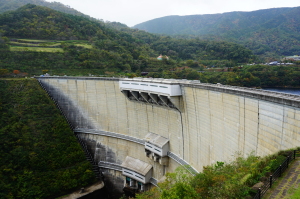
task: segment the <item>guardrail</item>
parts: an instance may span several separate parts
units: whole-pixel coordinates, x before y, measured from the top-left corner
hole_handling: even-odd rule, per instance
[[[108,162],[100,161],[99,161],[98,165],[100,168],[104,168],[120,171],[122,171],[122,166],[118,164]]]
[[[265,193],[266,193],[268,189],[272,187],[273,183],[279,178],[281,177],[284,171],[288,169],[289,163],[290,163],[295,159],[297,151],[298,152],[300,151],[296,150],[293,150],[287,157],[285,161],[274,171],[272,175],[269,176],[269,178],[268,182],[264,184],[265,185],[260,188],[259,187],[257,194],[252,198],[255,199],[261,199]]]
[[[220,92],[238,95],[240,96],[254,98],[258,99],[272,102],[300,108],[300,97],[297,95],[289,94],[285,93],[281,93],[259,89],[250,88],[234,86],[225,85],[219,84],[201,83],[198,81],[191,81],[183,79],[184,80],[176,79],[169,79],[170,82],[178,84],[182,87],[190,87],[203,89]],[[128,81],[132,79],[128,79],[113,77],[64,77],[46,76],[44,77],[34,77],[39,80],[46,79],[63,79],[67,80],[69,79],[92,80],[97,80],[118,81],[126,80]],[[132,81],[149,81],[158,83],[161,82],[168,81],[168,79],[150,78],[133,78]]]
[[[152,177],[150,179],[150,183],[156,186],[158,186],[157,183],[158,185],[158,180]]]
[[[117,133],[110,132],[98,130],[90,129],[75,128],[74,131],[76,133],[83,133],[100,135],[122,139],[130,141],[143,145],[145,144],[145,141],[142,139],[137,138],[130,136],[125,135]],[[199,172],[191,166],[190,167],[189,163],[179,157],[175,154],[169,151],[167,154],[167,155],[185,168],[193,175],[195,175]]]
[[[190,167],[189,163],[184,160],[180,158],[175,154],[169,151],[168,153],[168,157],[172,158],[174,160],[181,165],[186,169],[193,175],[197,175],[195,174],[200,173],[198,171],[191,166]]]
[[[123,168],[121,165],[114,163],[107,162],[103,161],[99,161],[98,166],[101,168],[111,169],[113,170],[122,171],[122,167]],[[158,185],[158,180],[152,177],[150,179],[150,183],[156,186],[158,186],[157,183]]]
[[[75,128],[74,131],[75,132],[81,133],[94,134],[106,136],[126,140],[137,143],[143,145],[144,145],[145,141],[142,139],[136,138],[134,137],[121,134],[112,132],[98,130],[90,129]]]
[[[237,95],[245,97],[254,98],[275,103],[282,104],[294,107],[300,107],[300,96],[292,94],[275,92],[274,91],[270,91],[259,89],[243,87],[234,86],[218,84],[202,83],[194,83],[188,82],[186,83],[181,83],[182,87],[187,87],[198,88],[213,91],[231,94]]]

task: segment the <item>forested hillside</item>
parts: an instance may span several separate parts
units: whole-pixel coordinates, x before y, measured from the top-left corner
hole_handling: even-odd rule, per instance
[[[175,38],[191,39],[191,38],[204,40],[217,41],[226,41],[240,44],[250,49],[263,60],[271,61],[269,60],[279,59],[283,56],[299,54],[300,48],[299,24],[300,20],[300,7],[296,8],[277,8],[247,12],[235,12],[220,14],[182,16],[168,16],[152,20],[139,24],[133,27],[152,33],[157,33],[171,35]],[[48,2],[44,0],[14,0],[8,1],[4,0],[0,0],[0,13],[11,10],[15,10],[29,3],[32,4],[44,6],[58,11],[88,18],[95,22],[117,30],[124,29],[129,29],[125,24],[105,22],[93,19],[67,6],[57,2]],[[86,30],[78,30],[84,27],[76,27],[80,34],[72,35],[71,27],[66,26],[59,30],[55,30],[50,26],[54,23],[61,22],[57,17],[59,15],[55,15],[50,22],[49,26],[45,26],[46,21],[42,21],[35,19],[35,22],[29,24],[26,20],[22,22],[32,28],[36,22],[41,22],[44,27],[37,32],[39,37],[42,34],[56,36],[56,38],[69,39],[80,39]],[[31,30],[21,29],[26,31],[29,36],[35,34]],[[51,31],[55,33],[61,32],[65,29],[60,35],[53,35]],[[85,34],[88,35],[95,29],[93,29]],[[81,20],[82,24],[86,23]]]
[[[259,55],[271,53],[279,55],[288,55],[299,54],[300,48],[300,7],[294,8],[277,8],[247,12],[233,12],[221,14],[200,15],[182,16],[169,16],[151,20],[137,25],[133,27],[149,32],[176,36],[180,35],[184,37],[193,37],[208,38],[214,40],[221,40],[230,41],[242,44],[248,47],[254,51],[254,53]]]
[[[0,31],[3,35],[0,39],[0,77],[13,76],[18,77],[23,76],[40,75],[47,72],[53,75],[103,75],[114,76],[119,75],[132,77],[141,75],[143,71],[150,77],[193,79],[198,79],[204,82],[217,83],[253,87],[283,86],[300,87],[298,67],[278,66],[237,67],[257,60],[250,50],[238,44],[222,41],[202,40],[198,38],[185,39],[158,35],[135,29],[131,29],[119,23],[107,23],[91,21],[87,18],[63,13],[39,6],[28,4],[15,11],[11,11],[0,15]],[[156,60],[161,53],[163,60]],[[82,40],[69,40],[71,39],[84,39]],[[198,73],[199,70],[206,73]]]
[[[53,1],[54,2],[48,2],[44,0],[0,0],[0,13],[2,13],[8,11],[12,11],[17,9],[27,4],[33,4],[46,7],[62,12],[74,15],[81,16],[89,17],[89,16],[82,13],[61,3]]]
[[[63,13],[44,7],[31,4],[27,4],[27,5],[17,9],[16,11],[7,12],[1,15],[0,16],[0,29],[4,36],[13,37],[29,38],[42,39],[49,39],[68,40],[87,39],[95,35],[97,31],[101,30],[101,26],[100,22],[95,22],[83,17],[76,16]]]
[[[200,40],[199,38],[189,39],[181,39],[173,38],[169,36],[162,36],[154,34],[150,34],[144,31],[137,30],[124,27],[120,24],[114,22],[112,23],[108,23],[107,26],[116,28],[120,31],[125,32],[142,41],[147,44],[153,49],[161,54],[167,55],[171,57],[178,58],[185,60],[191,59],[196,60],[232,60],[235,62],[239,62],[241,63],[246,62],[253,58],[252,53],[250,50],[242,46],[232,42],[217,41],[207,40]]]
[[[0,198],[20,198],[24,199],[43,198],[54,198],[66,193],[75,188],[80,188],[89,184],[95,181],[95,177],[90,164],[86,159],[80,146],[65,119],[61,114],[53,102],[48,96],[35,79],[12,80],[6,79],[0,79],[0,180]]]
[[[252,52],[241,45],[227,42],[217,42],[205,40],[193,39],[175,39],[170,37],[160,36],[128,28],[120,24],[96,22],[83,17],[75,16],[55,11],[44,7],[29,4],[14,11],[6,12],[0,16],[0,33],[3,37],[3,51],[0,55],[0,67],[11,71],[18,70],[34,75],[40,74],[42,70],[48,70],[52,72],[60,70],[60,74],[62,73],[70,75],[87,75],[94,72],[102,75],[107,72],[111,73],[168,70],[178,67],[184,66],[185,60],[213,60],[217,60],[224,65],[231,63],[241,63],[250,61],[254,59]],[[47,45],[47,41],[39,41],[47,39],[49,44],[54,41],[60,46],[53,46],[61,49],[56,51],[55,47],[51,52],[35,51],[34,47]],[[18,38],[22,38],[23,42],[28,41],[27,46],[32,46],[30,50],[25,48],[23,51],[15,51]],[[70,39],[84,39],[87,45],[73,45]],[[161,54],[169,57],[161,62],[156,59]],[[7,49],[7,45],[11,46],[11,50]],[[23,40],[28,37],[32,40]],[[74,72],[74,70],[80,70],[81,72]],[[40,39],[35,42],[34,39]],[[82,72],[87,70],[91,72]]]

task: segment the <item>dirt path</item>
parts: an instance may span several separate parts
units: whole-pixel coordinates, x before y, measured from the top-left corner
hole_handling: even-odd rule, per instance
[[[262,198],[277,199],[289,199],[290,197],[290,192],[295,189],[299,187],[300,181],[300,159],[298,158],[296,158],[295,162],[291,165],[287,172],[282,179],[278,182],[277,183],[272,190],[268,190],[271,191],[271,194],[269,194],[265,197]]]

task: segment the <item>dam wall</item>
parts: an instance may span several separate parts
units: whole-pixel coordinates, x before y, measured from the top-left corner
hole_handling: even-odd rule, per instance
[[[277,93],[273,92],[214,84],[204,84],[196,81],[178,80],[146,79],[135,78],[131,79],[84,77],[39,77],[37,79],[61,109],[75,132],[88,145],[88,149],[110,183],[115,185],[116,190],[123,188],[126,180],[124,173],[126,158],[131,157],[143,163],[149,170],[151,177],[149,183],[155,185],[161,181],[167,172],[173,172],[179,165],[190,165],[189,171],[193,173],[202,171],[203,166],[214,164],[217,161],[230,162],[237,153],[245,157],[252,153],[259,156],[265,156],[286,149],[300,146],[300,97],[294,95]],[[166,157],[157,157],[164,161],[156,161],[145,148],[146,136],[156,136],[160,139],[165,139],[168,144],[168,152]],[[177,93],[171,90],[164,93],[163,88],[169,85],[176,86]],[[157,92],[144,87],[145,82],[151,86],[162,87]],[[130,87],[121,87],[123,82],[134,85]],[[136,170],[128,167],[127,169]]]

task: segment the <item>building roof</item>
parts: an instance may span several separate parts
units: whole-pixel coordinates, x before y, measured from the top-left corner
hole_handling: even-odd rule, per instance
[[[283,59],[289,59],[300,60],[300,56],[299,55],[296,55],[292,56],[288,56]]]
[[[145,138],[145,141],[149,142],[161,148],[167,143],[169,142],[169,139],[165,138],[161,136],[150,132],[150,133],[147,134]]]
[[[143,175],[146,176],[147,173],[152,169],[152,165],[149,164],[138,159],[133,158],[129,156],[127,156],[121,166],[127,169],[134,171]]]
[[[169,60],[169,57],[165,55],[166,56],[161,55],[157,57],[158,60],[162,60],[165,56],[165,59]]]

